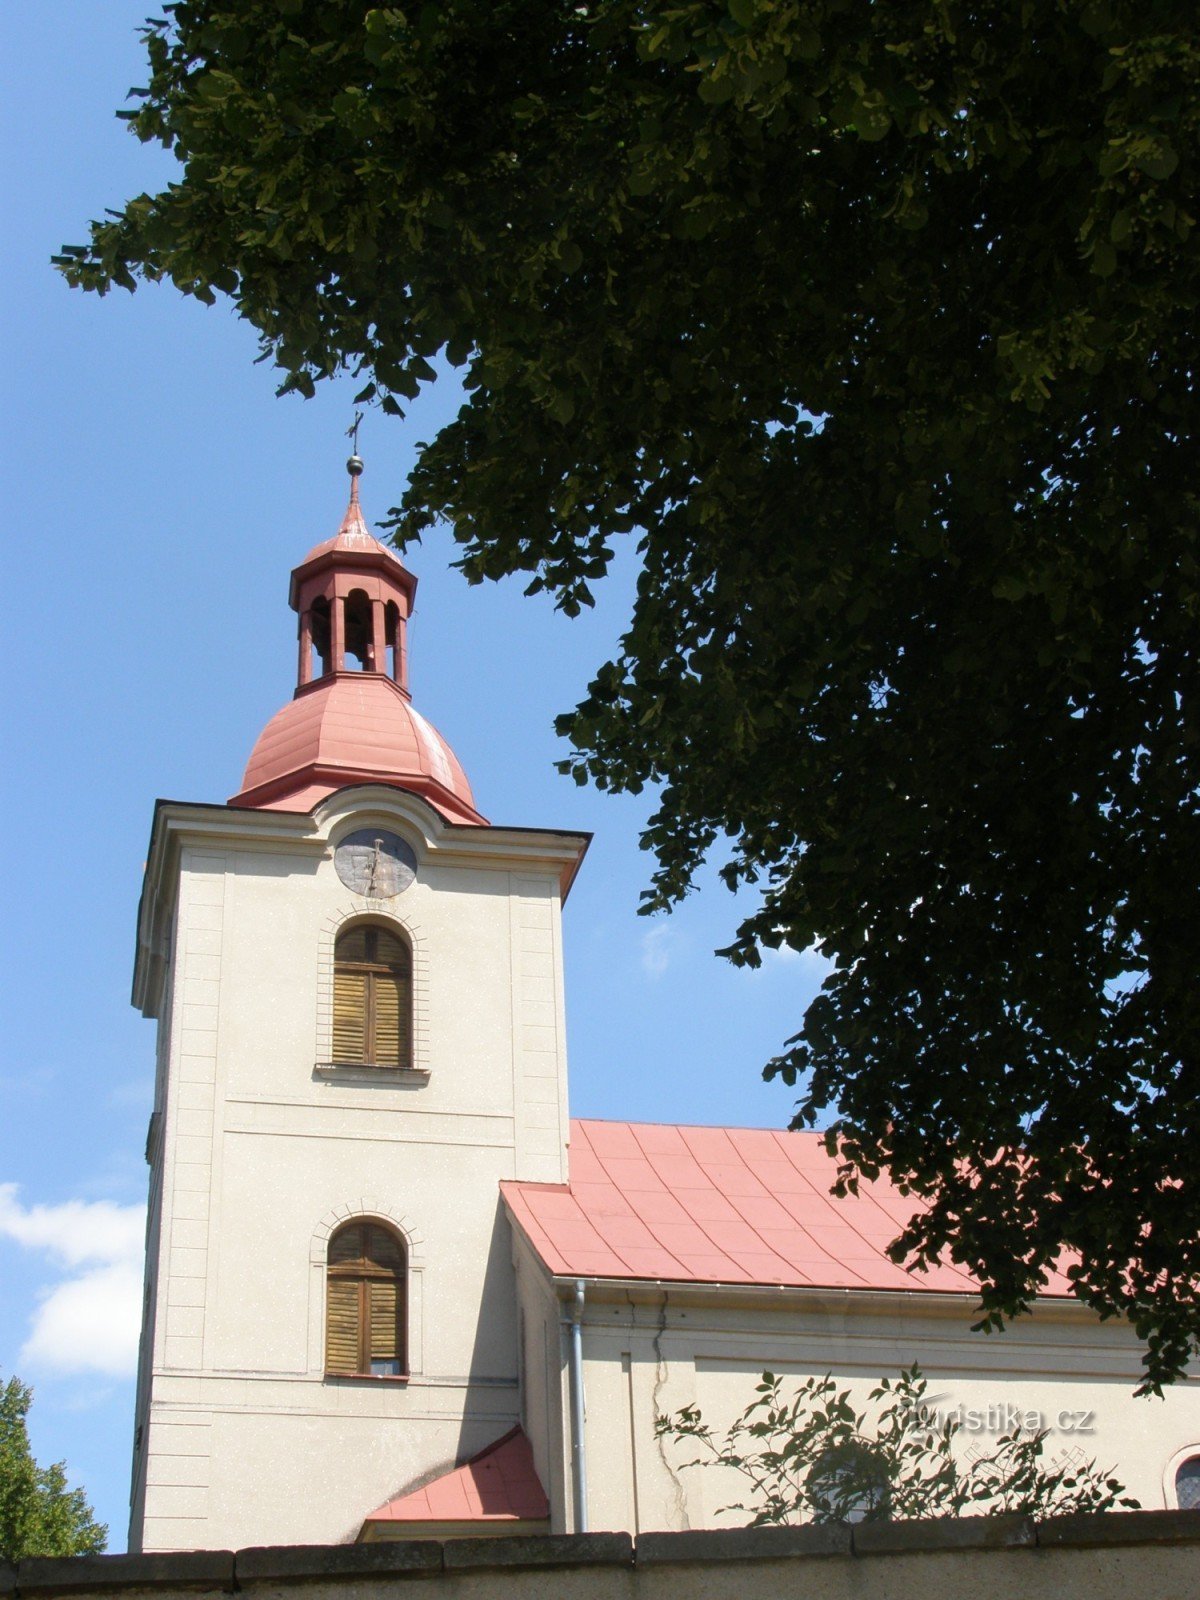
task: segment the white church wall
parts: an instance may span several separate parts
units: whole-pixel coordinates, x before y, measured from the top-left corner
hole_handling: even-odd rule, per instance
[[[512,1255],[519,1306],[523,1351],[521,1366],[521,1422],[532,1448],[535,1468],[551,1505],[551,1532],[572,1531],[570,1512],[571,1480],[566,1418],[568,1414],[567,1374],[561,1305],[545,1273],[522,1236],[513,1233]]]
[[[1046,1459],[1093,1460],[1116,1475],[1147,1510],[1170,1507],[1169,1467],[1200,1439],[1200,1387],[1193,1378],[1158,1399],[1133,1396],[1140,1372],[1140,1347],[1128,1328],[1097,1322],[1081,1308],[1046,1304],[999,1336],[972,1334],[969,1305],[858,1293],[790,1295],[773,1310],[768,1299],[731,1290],[717,1294],[638,1285],[621,1305],[616,1286],[590,1285],[584,1341],[590,1527],[638,1530],[736,1526],[749,1517],[720,1509],[746,1497],[748,1483],[732,1470],[682,1466],[701,1452],[691,1443],[655,1439],[654,1417],[698,1404],[706,1420],[722,1429],[742,1413],[764,1369],[798,1381],[830,1373],[862,1403],[879,1379],[919,1362],[939,1412],[962,1419],[961,1450],[987,1447],[1016,1422],[1048,1429]]]

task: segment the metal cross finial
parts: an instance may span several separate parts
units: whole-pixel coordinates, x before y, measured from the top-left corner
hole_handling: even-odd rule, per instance
[[[347,436],[352,440],[352,453],[347,462],[347,470],[354,481],[352,488],[356,494],[357,488],[357,479],[363,471],[363,462],[358,452],[358,434],[359,428],[364,414],[360,411],[355,413],[351,427],[347,431]]]

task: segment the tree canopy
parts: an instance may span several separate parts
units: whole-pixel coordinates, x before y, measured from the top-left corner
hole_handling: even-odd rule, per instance
[[[32,1390],[13,1376],[0,1390],[0,1558],[12,1562],[25,1557],[60,1556],[103,1553],[108,1529],[96,1522],[83,1489],[68,1489],[64,1463],[40,1469],[33,1457],[27,1432],[26,1419],[32,1399]]]
[[[520,572],[570,613],[588,603],[620,537],[636,539],[643,566],[628,630],[581,705],[561,719],[576,780],[659,796],[644,842],[657,855],[647,910],[674,904],[714,848],[730,885],[757,884],[763,898],[726,953],[754,965],[764,945],[821,946],[834,970],[769,1071],[799,1086],[798,1121],[829,1118],[849,1184],[884,1169],[923,1202],[896,1249],[921,1261],[946,1252],[981,1275],[985,1326],[1027,1307],[1065,1244],[1078,1295],[1103,1315],[1127,1314],[1147,1344],[1147,1386],[1177,1377],[1200,1335],[1200,985],[1200,808],[1197,803],[1196,191],[1200,48],[1185,0],[616,0],[449,0],[398,7],[353,0],[182,0],[146,29],[151,75],[129,117],[137,137],[174,149],[183,169],[162,193],[135,197],[59,258],[71,282],[96,291],[164,277],[203,301],[228,295],[295,392],[346,369],[363,377],[362,398],[399,413],[444,358],[465,368],[466,405],[424,449],[391,525],[400,544],[445,521],[472,582]]]

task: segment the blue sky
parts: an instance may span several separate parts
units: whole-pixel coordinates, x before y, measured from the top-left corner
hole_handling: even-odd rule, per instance
[[[294,619],[286,604],[288,572],[314,542],[334,532],[344,507],[352,382],[325,388],[314,401],[278,400],[251,333],[223,305],[208,310],[161,287],[99,299],[68,291],[48,262],[60,245],[84,239],[87,219],[168,178],[170,159],[137,143],[112,114],[144,76],[138,28],[145,0],[59,0],[55,7],[7,6],[0,14],[4,83],[4,290],[3,454],[6,507],[3,774],[11,837],[5,853],[4,1012],[0,1074],[0,1380],[16,1371],[37,1389],[30,1430],[40,1460],[64,1459],[110,1528],[110,1549],[124,1548],[153,1033],[128,1005],[136,905],[154,797],[218,802],[234,792],[257,732],[293,689]],[[822,973],[816,957],[773,956],[759,973],[735,972],[711,953],[730,938],[738,913],[727,892],[710,882],[668,920],[635,916],[650,864],[637,845],[649,803],[585,792],[555,773],[553,717],[583,695],[590,673],[611,651],[632,595],[637,553],[624,551],[594,613],[569,622],[515,583],[471,590],[453,569],[448,537],[409,553],[421,584],[410,643],[414,701],[458,751],[483,811],[496,822],[588,829],[597,836],[564,918],[572,1110],[578,1115],[764,1125],[787,1122],[792,1093],[760,1081],[760,1067],[794,1029]],[[399,497],[417,440],[430,436],[458,403],[444,378],[403,423],[370,412],[362,430],[364,511],[376,519]]]

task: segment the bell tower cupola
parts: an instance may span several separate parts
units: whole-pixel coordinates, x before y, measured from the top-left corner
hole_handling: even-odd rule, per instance
[[[418,580],[368,530],[361,511],[358,482],[364,467],[360,456],[352,455],[346,465],[351,478],[350,500],[337,535],[314,548],[292,574],[289,601],[299,618],[299,656],[298,689],[329,675],[350,670],[385,674],[409,697],[406,636]]]
[[[313,548],[291,574],[289,603],[298,616],[298,671],[294,698],[267,723],[254,748],[232,806],[305,811],[338,789],[358,783],[381,783],[418,793],[451,822],[484,824],[464,771],[447,742],[410,702],[407,635],[418,582],[396,555],[369,532],[361,510],[358,486],[364,463],[356,453],[349,458],[350,499],[336,535]]]

